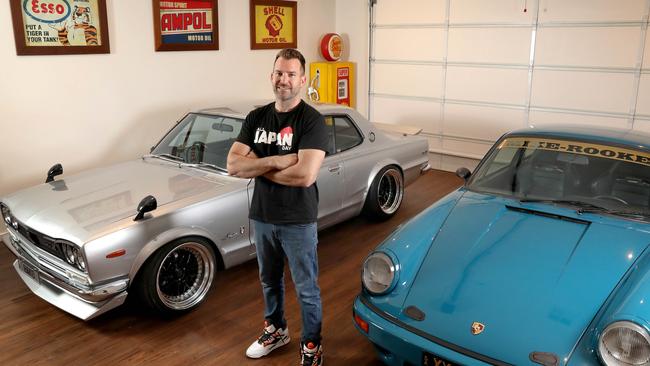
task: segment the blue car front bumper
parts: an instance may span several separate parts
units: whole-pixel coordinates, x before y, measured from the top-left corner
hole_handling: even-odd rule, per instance
[[[497,360],[489,359],[483,355],[474,354],[474,358],[452,349],[457,348],[466,353],[472,352],[453,345],[448,345],[452,348],[445,347],[423,335],[419,335],[399,325],[399,319],[387,320],[388,315],[382,315],[370,308],[361,298],[357,296],[353,308],[354,314],[369,324],[369,328],[367,333],[354,322],[358,330],[371,341],[377,351],[378,356],[385,364],[393,366],[416,366],[420,365],[443,366],[448,365],[446,361],[459,365],[491,365],[495,364],[508,365]],[[486,360],[481,362],[480,357]],[[444,344],[442,340],[437,341]]]

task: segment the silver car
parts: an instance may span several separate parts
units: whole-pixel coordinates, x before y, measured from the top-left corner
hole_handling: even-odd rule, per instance
[[[22,190],[0,199],[0,208],[9,233],[1,239],[17,258],[13,265],[21,279],[37,296],[82,319],[87,320],[123,304],[129,292],[143,303],[161,314],[179,314],[193,309],[205,299],[217,272],[254,258],[255,250],[248,219],[248,211],[254,180],[230,177],[225,170],[228,151],[238,135],[246,115],[254,106],[206,109],[188,114],[176,124],[148,154],[138,159],[57,179],[64,171],[59,163],[48,171],[46,183]],[[401,205],[405,186],[429,169],[427,139],[407,134],[382,131],[351,108],[333,105],[314,105],[325,117],[330,139],[329,148],[317,180],[320,196],[318,226],[322,229],[362,213],[378,219],[385,219],[393,215]]]

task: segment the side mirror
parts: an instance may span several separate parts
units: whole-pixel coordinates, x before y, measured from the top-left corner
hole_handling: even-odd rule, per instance
[[[57,163],[50,168],[47,174],[47,177],[45,183],[49,183],[53,181],[55,176],[57,176],[63,174],[63,168],[61,164]]]
[[[461,178],[466,182],[471,175],[472,174],[469,169],[468,169],[464,167],[461,167],[456,170],[456,175]]]
[[[134,221],[136,221],[141,220],[144,216],[145,213],[155,210],[157,207],[157,202],[156,198],[150,195],[148,195],[140,201],[137,208],[138,214],[135,216]]]

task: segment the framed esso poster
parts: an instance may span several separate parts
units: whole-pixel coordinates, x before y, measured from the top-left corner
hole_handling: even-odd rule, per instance
[[[110,53],[105,0],[10,0],[17,55],[42,55]]]

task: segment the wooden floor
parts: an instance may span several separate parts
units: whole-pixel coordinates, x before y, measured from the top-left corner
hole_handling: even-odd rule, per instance
[[[287,284],[286,311],[292,342],[261,360],[249,360],[243,352],[261,331],[263,305],[255,260],[219,273],[211,292],[205,302],[193,312],[172,320],[160,319],[139,309],[136,304],[125,305],[88,322],[83,322],[50,305],[31,293],[17,276],[12,266],[13,258],[7,248],[0,244],[0,365],[260,365],[297,365],[300,334],[300,314],[292,284]],[[397,215],[387,222],[375,223],[359,217],[320,232],[319,246],[320,282],[324,312],[323,333],[324,359],[327,365],[379,366],[372,347],[354,327],[351,315],[351,306],[360,288],[360,268],[366,255],[400,224],[461,184],[461,180],[449,172],[431,171],[407,188],[403,204]]]

